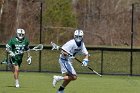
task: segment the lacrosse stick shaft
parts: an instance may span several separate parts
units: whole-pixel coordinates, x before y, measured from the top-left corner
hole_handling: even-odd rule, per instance
[[[23,53],[16,53],[15,56],[21,54],[25,53],[26,52],[28,53],[30,51],[41,51],[43,48],[43,44],[38,44],[38,45],[26,51],[21,52]],[[9,63],[6,63],[6,61],[3,62],[2,60],[1,64],[7,64]],[[28,56],[29,56],[29,55],[28,54]]]
[[[38,45],[26,51],[24,51],[21,53],[14,54],[17,55],[22,54],[27,52],[34,51],[41,51],[43,49],[43,45],[42,44],[38,44]]]
[[[53,46],[52,50],[57,49],[58,51],[58,47],[60,49],[63,49],[61,47],[56,44],[52,42],[51,41],[52,48]],[[101,77],[103,75],[101,75],[90,67],[88,66],[86,66],[87,68],[96,74]],[[73,58],[78,61],[78,62],[82,64],[82,62],[78,59],[75,57]],[[70,56],[72,55],[70,54],[69,54]]]
[[[101,77],[102,75],[97,72],[90,67],[88,66],[86,66],[87,68],[96,74]],[[75,57],[74,59],[78,61],[78,62],[82,64],[82,62],[78,59]]]

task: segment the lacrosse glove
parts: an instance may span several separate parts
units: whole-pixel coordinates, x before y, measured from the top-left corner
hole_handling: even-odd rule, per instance
[[[12,57],[16,56],[15,55],[11,50],[9,55]]]
[[[87,66],[89,61],[88,59],[83,59],[82,64],[82,66]]]
[[[28,65],[30,65],[32,61],[32,56],[29,56],[26,61],[27,61]]]

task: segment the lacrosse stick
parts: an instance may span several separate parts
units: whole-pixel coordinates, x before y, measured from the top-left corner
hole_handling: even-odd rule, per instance
[[[88,69],[92,71],[99,76],[102,77],[102,75],[97,72],[90,67],[91,66],[86,66]],[[75,57],[74,59],[78,61],[79,63],[83,64],[82,61],[81,61]]]
[[[58,50],[62,48],[56,44],[52,42],[51,41],[52,49],[53,50],[55,49]],[[86,66],[87,68],[99,76],[102,77],[102,75],[97,72],[90,67],[91,66]],[[75,57],[74,57],[70,54],[68,55],[73,57],[71,58],[73,58],[81,64],[83,64],[82,61],[81,61]]]
[[[26,51],[24,51],[19,53],[15,53],[15,55],[23,54],[23,53],[31,51],[39,51],[43,50],[43,44],[38,44],[37,46],[33,47],[33,48]]]
[[[43,44],[38,44],[38,45],[34,47],[31,49],[30,50],[38,51],[43,50]]]
[[[37,46],[33,47],[33,48],[26,51],[24,51],[21,53],[14,54],[16,55],[21,54],[25,52],[34,51],[39,51],[43,50],[43,44],[38,44]]]
[[[6,66],[10,69],[12,69],[12,64],[10,58],[8,58],[10,57],[6,58],[0,63],[2,64],[6,64]]]
[[[26,51],[24,51],[20,53],[16,53],[15,55],[23,54],[23,53],[31,51],[39,51],[43,50],[43,44],[38,44],[37,46],[33,47],[33,48]],[[9,61],[6,59],[2,61],[1,64],[9,64]]]

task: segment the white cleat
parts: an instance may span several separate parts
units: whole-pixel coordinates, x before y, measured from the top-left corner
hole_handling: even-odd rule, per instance
[[[58,91],[55,93],[64,93],[64,89],[63,91]]]
[[[54,88],[59,80],[58,76],[53,76],[53,81],[52,84]]]
[[[15,81],[15,87],[18,88],[19,88],[20,84],[19,86],[19,82],[17,78]]]
[[[16,84],[16,88],[19,88],[19,84]]]

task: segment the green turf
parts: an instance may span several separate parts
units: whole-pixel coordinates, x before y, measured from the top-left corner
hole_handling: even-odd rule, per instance
[[[77,80],[70,83],[65,90],[65,93],[139,93],[140,89],[139,87],[140,85],[140,79],[139,77],[121,76],[104,76],[101,78],[96,75],[79,74]],[[56,93],[56,91],[61,83],[61,82],[58,83],[56,87],[57,88],[53,88],[51,82],[52,84],[52,76],[57,74],[54,73],[41,73],[25,72],[21,72],[20,75],[20,83],[21,87],[19,88],[15,88],[14,85],[14,81],[13,76],[11,72],[0,72],[0,93]],[[61,75],[60,73],[59,75]]]

